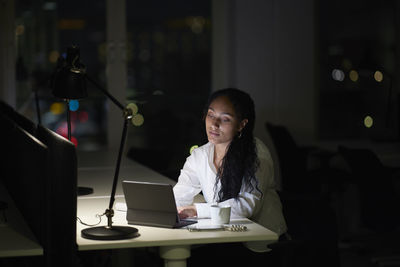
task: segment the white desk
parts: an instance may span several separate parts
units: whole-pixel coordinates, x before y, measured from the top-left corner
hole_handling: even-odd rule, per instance
[[[132,239],[113,241],[100,241],[85,239],[81,237],[81,230],[87,227],[77,222],[77,242],[79,250],[113,249],[128,248],[151,247],[159,247],[160,255],[164,260],[166,266],[186,266],[186,260],[190,255],[190,245],[199,244],[233,242],[258,241],[265,240],[275,242],[278,238],[277,234],[247,219],[243,219],[234,223],[246,224],[248,231],[244,232],[216,231],[190,232],[186,229],[170,229],[135,225],[131,225],[139,230],[140,236],[136,238]],[[95,214],[103,214],[109,203],[109,197],[111,189],[114,172],[114,168],[104,162],[104,167],[95,168],[89,164],[78,169],[78,186],[93,186],[94,194],[87,196],[78,197],[78,203],[77,216],[86,223],[91,224],[98,222]],[[135,180],[153,182],[160,182],[174,184],[173,181],[139,164],[129,160],[125,159],[120,171],[120,180],[117,187],[115,203],[124,202],[121,180]],[[115,210],[115,214],[113,219],[114,225],[122,225],[127,226],[126,213]],[[101,225],[106,225],[106,218],[103,216]],[[85,160],[85,164],[89,163]]]
[[[4,221],[2,212],[0,212],[0,257],[11,257],[30,256],[43,255],[43,249],[38,242],[29,228],[13,201],[9,194],[0,182],[0,200],[5,202],[9,205],[5,213],[7,220],[6,224]]]

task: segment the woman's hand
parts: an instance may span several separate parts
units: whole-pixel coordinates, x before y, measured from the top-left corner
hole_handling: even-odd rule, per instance
[[[197,215],[197,210],[195,206],[193,205],[191,206],[187,206],[179,207],[177,208],[178,212],[180,218],[183,219],[190,217],[196,217]]]

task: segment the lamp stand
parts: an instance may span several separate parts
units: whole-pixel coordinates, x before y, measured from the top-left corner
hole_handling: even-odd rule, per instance
[[[107,218],[107,226],[102,226],[87,228],[82,230],[81,233],[82,237],[89,239],[100,240],[114,240],[127,239],[137,237],[140,235],[137,228],[126,226],[112,226],[112,217],[114,216],[114,212],[113,207],[115,199],[115,195],[118,179],[120,166],[122,155],[127,133],[128,120],[132,118],[132,114],[128,111],[124,109],[124,122],[122,135],[119,149],[117,161],[112,188],[109,205],[108,209],[106,209],[105,214]]]
[[[66,99],[67,105],[67,129],[68,127],[67,134],[68,140],[71,141],[71,117],[70,112],[69,99]],[[77,195],[79,196],[88,195],[93,193],[93,188],[85,187],[79,187],[78,185],[77,190]]]
[[[127,133],[128,123],[136,114],[137,110],[136,111],[128,105],[126,108],[106,90],[102,88],[99,84],[87,75],[85,66],[79,61],[80,55],[78,46],[71,46],[67,51],[66,58],[60,57],[58,62],[58,66],[53,76],[51,85],[55,96],[66,99],[68,106],[67,120],[68,122],[68,137],[71,141],[71,122],[69,104],[69,99],[79,99],[87,97],[86,84],[86,80],[90,81],[99,90],[104,94],[117,106],[123,111],[124,121],[122,136],[118,156],[113,183],[109,206],[104,213],[107,218],[107,226],[91,227],[82,230],[81,234],[83,238],[98,240],[115,240],[133,238],[139,236],[138,229],[126,226],[113,226],[112,218],[114,215],[113,207],[115,199],[115,195],[118,179],[122,155]],[[79,196],[79,187],[78,194]]]

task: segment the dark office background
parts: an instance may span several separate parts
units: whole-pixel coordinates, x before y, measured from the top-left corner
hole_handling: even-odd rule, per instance
[[[212,45],[212,0],[185,1],[181,0],[164,1],[148,0],[144,1],[127,1],[127,74],[126,102],[136,102],[145,119],[144,124],[139,127],[130,128],[130,141],[126,151],[129,155],[171,177],[175,178],[192,145],[200,144],[205,141],[201,118],[203,105],[212,87],[211,67]],[[318,144],[328,144],[331,149],[340,144],[354,142],[358,145],[373,144],[398,154],[400,111],[399,78],[399,2],[394,0],[381,1],[359,0],[317,1],[313,2],[314,22],[314,70],[316,129],[315,137]],[[16,108],[33,121],[37,120],[32,92],[36,90],[39,94],[42,124],[61,134],[66,134],[65,103],[51,95],[48,80],[55,68],[57,59],[72,44],[79,45],[81,52],[81,61],[86,65],[88,74],[106,88],[106,2],[102,1],[44,1],[16,0],[16,69],[17,89]],[[73,113],[73,135],[76,140],[78,150],[95,150],[107,146],[106,98],[93,87],[89,87],[90,98],[81,100],[79,109]],[[355,262],[365,260],[351,259]],[[295,134],[297,129],[291,128]]]
[[[209,1],[195,1],[188,3],[184,1],[127,1],[127,53],[128,75],[127,100],[137,103],[143,110],[146,122],[143,126],[147,135],[156,135],[153,140],[160,140],[162,146],[170,136],[166,123],[171,122],[178,126],[175,134],[183,133],[179,126],[185,123],[186,131],[182,138],[193,136],[194,127],[191,123],[198,124],[201,118],[201,106],[210,91],[210,33],[211,29]],[[32,85],[36,85],[39,92],[43,124],[59,132],[65,129],[65,115],[63,103],[52,96],[46,80],[54,70],[58,56],[62,55],[70,45],[78,45],[81,50],[81,61],[86,65],[88,74],[105,87],[106,36],[105,29],[105,1],[16,1],[18,41],[17,81],[18,79],[17,107],[30,114],[35,119],[34,107],[30,97],[32,93]],[[83,149],[103,146],[106,141],[105,135],[106,127],[104,97],[94,88],[89,88],[90,99],[81,100],[79,110],[75,112],[76,124],[73,133]],[[152,127],[158,127],[158,131],[151,131]]]
[[[366,138],[382,141],[395,141],[399,139],[399,101],[397,76],[398,5],[396,1],[354,1],[315,2],[316,64],[316,80],[318,120],[317,137],[321,140],[359,139]],[[127,1],[127,62],[128,66],[127,99],[142,106],[146,120],[144,128],[159,126],[157,134],[167,137],[169,132],[165,123],[175,121],[187,131],[182,137],[196,141],[201,139],[196,133],[201,107],[211,88],[211,1],[181,1]],[[16,1],[17,71],[17,108],[35,118],[32,96],[32,89],[39,91],[43,123],[54,130],[65,131],[65,115],[63,103],[52,97],[46,80],[54,70],[57,58],[73,43],[81,48],[81,60],[87,67],[88,73],[105,87],[106,36],[105,29],[105,1],[22,1]],[[74,116],[76,123],[73,134],[79,141],[81,149],[91,149],[105,144],[105,98],[93,88],[89,91],[91,97],[80,102],[80,108]],[[376,71],[384,76],[378,82],[374,77]],[[162,142],[157,146],[165,144],[164,139],[153,138]],[[151,134],[156,134],[150,130],[138,130]],[[164,117],[175,118],[169,120]]]

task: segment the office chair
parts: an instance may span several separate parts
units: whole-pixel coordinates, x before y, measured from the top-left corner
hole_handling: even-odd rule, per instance
[[[288,228],[288,240],[282,240],[269,246],[279,259],[277,265],[282,267],[291,266],[340,266],[339,250],[337,245],[338,237],[336,221],[336,215],[330,204],[329,194],[324,194],[323,186],[332,176],[336,176],[335,170],[331,170],[328,165],[329,159],[335,152],[326,152],[314,147],[301,147],[297,145],[294,139],[286,127],[267,122],[265,125],[276,151],[281,172],[282,190],[278,192],[282,203],[283,212]],[[316,168],[311,168],[307,165],[310,159],[316,161]]]
[[[339,146],[338,151],[339,153],[347,163],[352,175],[352,183],[358,187],[359,215],[359,231],[347,237],[344,241],[356,252],[365,255],[367,250],[371,263],[375,266],[400,266],[400,248],[398,241],[400,226],[400,198],[398,194],[395,190],[394,181],[398,173],[396,168],[385,167],[375,153],[369,149],[360,148],[356,149]]]
[[[399,209],[400,211],[400,199],[394,189],[394,185],[392,179],[393,172],[391,168],[385,167],[375,153],[369,149],[355,149],[339,146],[338,149],[339,154],[344,158],[350,168],[353,180],[358,186],[360,197],[360,217],[362,225],[377,233],[392,231],[399,226],[400,218]]]
[[[340,267],[340,260],[338,246],[338,238],[335,212],[330,205],[328,199],[319,194],[300,194],[280,191],[279,194],[282,204],[283,212],[288,228],[286,238],[268,246],[272,251],[276,260],[276,266],[284,267],[313,266]]]
[[[304,147],[298,146],[294,139],[286,127],[281,125],[275,125],[269,122],[268,121],[265,125],[276,151],[280,166],[282,186],[282,190],[286,192],[301,193],[321,193],[323,183],[327,182],[327,179],[332,176],[332,171],[328,166],[329,158],[335,153],[322,150],[316,147]],[[316,167],[312,168],[307,164],[311,161]]]

